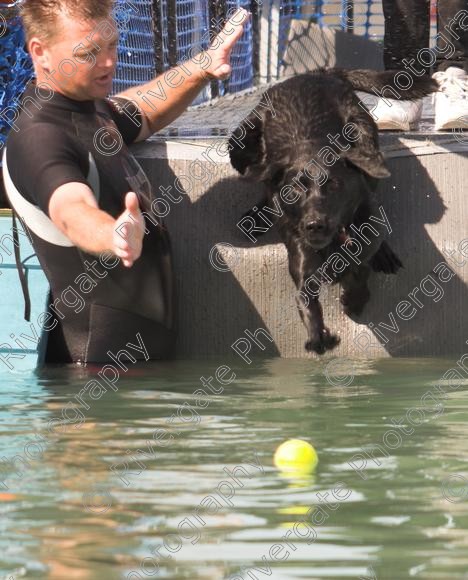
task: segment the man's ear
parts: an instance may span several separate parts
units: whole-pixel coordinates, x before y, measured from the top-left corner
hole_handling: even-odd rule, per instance
[[[33,61],[37,63],[40,67],[50,73],[49,58],[49,53],[43,41],[39,37],[35,36],[28,43],[27,49]]]
[[[345,152],[343,154],[346,160],[371,177],[380,179],[389,177],[391,174],[380,151],[372,147],[365,148],[357,144],[351,147]]]
[[[264,121],[263,113],[254,111],[249,114],[232,133],[229,139],[228,146],[230,153],[230,160],[233,167],[244,177],[257,181],[261,181],[264,176],[266,169],[266,157],[265,144],[263,135]]]

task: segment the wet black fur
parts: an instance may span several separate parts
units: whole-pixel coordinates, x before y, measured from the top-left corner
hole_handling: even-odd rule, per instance
[[[247,116],[233,135],[244,135],[241,141],[232,137],[229,142],[231,163],[238,172],[248,179],[265,183],[268,194],[262,205],[280,208],[283,215],[277,219],[280,235],[288,250],[289,270],[298,290],[298,308],[308,333],[305,349],[321,354],[334,348],[340,340],[325,327],[319,298],[320,284],[316,282],[318,268],[322,267],[332,254],[341,253],[340,246],[349,233],[352,224],[358,228],[372,216],[381,216],[372,196],[379,180],[390,175],[379,149],[377,126],[354,92],[358,90],[371,93],[393,83],[397,71],[344,70],[330,69],[303,74],[277,84],[267,90],[274,111],[258,108]],[[332,283],[340,282],[343,289],[341,300],[347,314],[351,316],[359,315],[370,297],[367,282],[370,272],[396,273],[402,264],[383,237],[369,235],[370,245],[363,244],[363,251],[358,257],[360,264],[352,263],[340,274],[326,270]],[[328,175],[326,181],[317,174],[317,182],[303,174],[296,180],[294,191],[301,197],[294,203],[285,203],[280,194],[312,159],[319,159],[318,153],[331,143],[326,135],[343,134],[343,129],[350,122],[359,129],[359,138],[354,142],[340,138],[340,144],[349,148],[340,152],[338,161],[326,168]],[[398,90],[403,99],[416,99],[437,90],[437,83],[427,76],[414,78],[413,86],[405,91]],[[316,247],[318,242],[306,228],[309,223],[326,224],[323,247]],[[248,213],[254,221],[259,219],[253,210]]]

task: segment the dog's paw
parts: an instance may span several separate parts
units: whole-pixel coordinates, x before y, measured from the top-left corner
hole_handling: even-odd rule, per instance
[[[362,289],[358,291],[344,291],[340,299],[340,301],[343,306],[344,311],[347,316],[352,317],[361,315],[363,311],[365,306],[370,298],[370,293],[367,288],[364,290]]]
[[[331,334],[327,328],[324,328],[316,339],[310,339],[305,343],[305,347],[306,351],[310,352],[314,352],[318,354],[324,354],[328,350],[332,350],[340,343],[340,339],[338,336]]]
[[[387,274],[396,274],[399,269],[404,267],[403,266],[402,262],[386,241],[383,241],[375,255],[371,259],[369,263],[372,269],[376,272],[381,272]]]

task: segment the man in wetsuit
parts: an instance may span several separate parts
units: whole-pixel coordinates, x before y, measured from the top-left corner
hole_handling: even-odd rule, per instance
[[[143,171],[127,148],[128,144],[144,140],[179,116],[210,79],[226,79],[230,73],[230,52],[241,35],[248,14],[243,10],[236,11],[207,50],[147,83],[108,98],[116,65],[118,30],[112,14],[113,0],[47,0],[29,0],[21,6],[28,49],[33,60],[36,79],[30,83],[22,98],[18,117],[11,120],[11,128],[3,158],[6,190],[14,211],[26,227],[51,287],[49,311],[43,326],[49,337],[46,361],[51,362],[99,362],[108,360],[108,352],[122,349],[130,340],[136,347],[141,336],[141,357],[132,351],[134,358],[165,358],[172,353],[175,338],[174,287],[168,234],[157,212],[157,200]]]

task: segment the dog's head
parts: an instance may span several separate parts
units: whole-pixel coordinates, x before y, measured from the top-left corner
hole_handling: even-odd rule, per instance
[[[316,250],[322,249],[329,245],[333,239],[345,233],[359,205],[366,200],[374,183],[359,169],[346,159],[338,159],[330,168],[320,164],[315,154],[310,159],[298,161],[283,171],[278,171],[271,183],[276,197],[286,219],[303,240]]]
[[[390,175],[378,146],[376,129],[371,124],[364,127],[357,138],[350,138],[347,142],[342,139],[339,146],[332,147],[329,139],[319,134],[299,142],[291,138],[292,131],[283,124],[281,119],[268,117],[268,112],[261,115],[257,113],[248,116],[235,132],[236,137],[231,137],[229,144],[231,163],[245,178],[265,183],[271,194],[276,196],[285,216],[293,227],[310,246],[317,250],[325,247],[351,223],[356,210],[376,186],[379,179]],[[241,142],[236,135],[244,136]],[[336,126],[331,130],[336,132]]]

